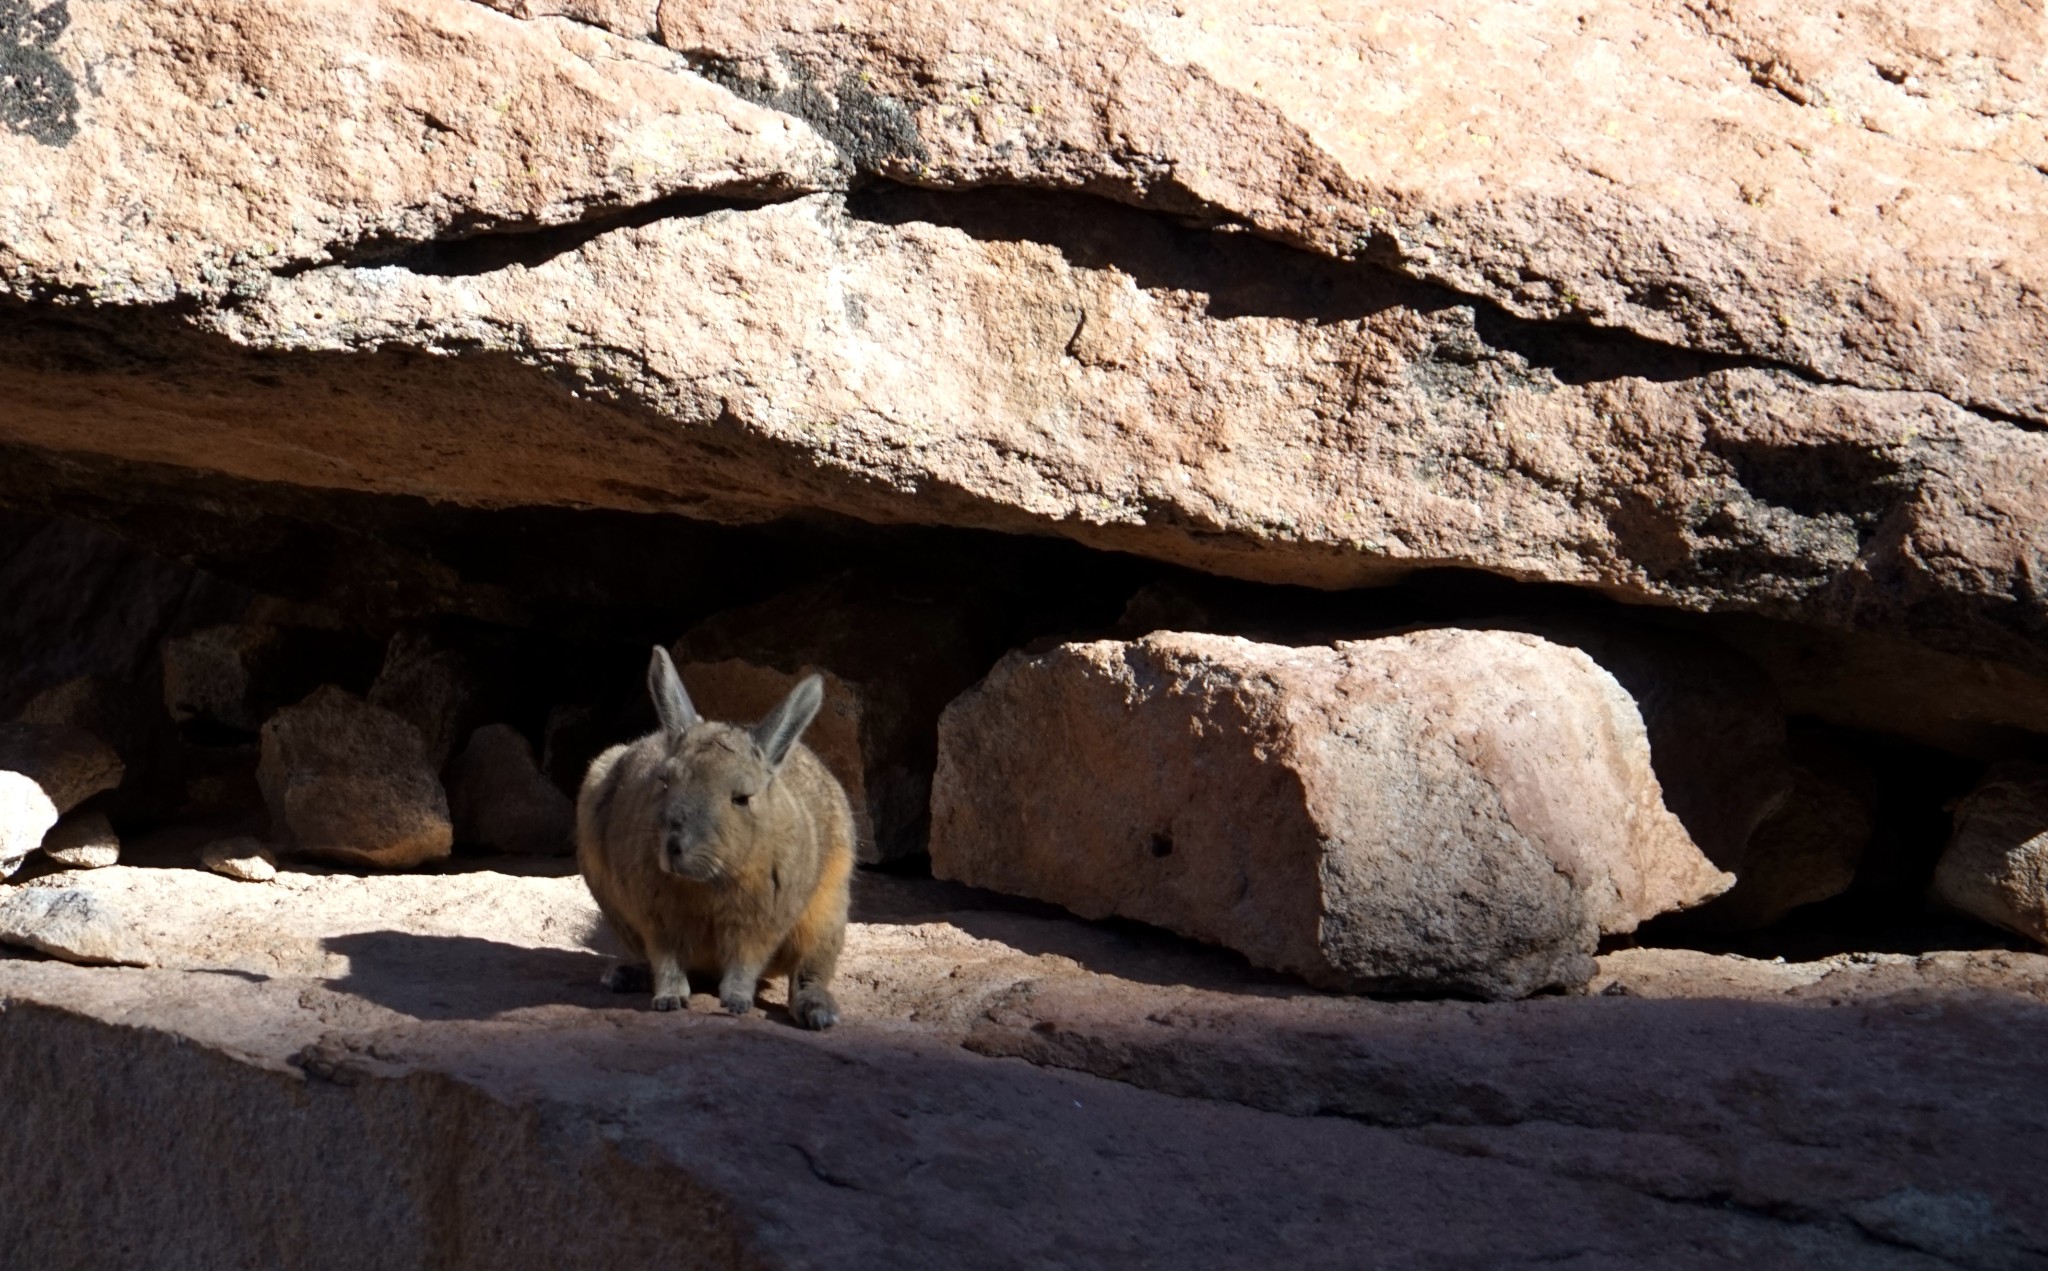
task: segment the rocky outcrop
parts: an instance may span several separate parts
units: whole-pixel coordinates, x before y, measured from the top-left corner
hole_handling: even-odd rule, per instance
[[[1898,635],[2043,673],[2048,610],[2032,583],[2048,526],[2048,415],[2035,362],[2038,183],[2030,26],[1989,4],[1937,25],[1865,6],[1826,19],[1625,4],[1473,22],[1411,7],[1365,19],[1223,6],[1106,8],[665,5],[649,40],[646,5],[482,5],[461,0],[330,1],[244,11],[233,25],[134,2],[76,8],[41,32],[78,108],[0,137],[18,192],[0,219],[0,278],[14,308],[0,340],[1,441],[34,455],[62,452],[77,483],[143,463],[276,488],[378,492],[470,506],[579,505],[744,522],[793,513],[1042,533],[1251,579],[1348,587],[1439,564]],[[114,48],[134,63],[119,79],[81,75]],[[332,63],[384,68],[357,86]]]
[[[1955,810],[1955,831],[1937,866],[1933,884],[1934,895],[1952,907],[2040,943],[2048,944],[2048,765],[2016,763],[1998,766]]]
[[[575,813],[571,801],[541,772],[527,738],[506,724],[491,724],[475,730],[448,770],[448,793],[456,841],[527,855],[560,855],[572,851],[571,832]]]
[[[0,723],[0,878],[11,876],[64,814],[91,796],[115,788],[121,781],[123,768],[116,751],[82,729],[63,725]]]
[[[931,850],[935,874],[1003,892],[1054,901],[1086,917],[1125,916],[1218,943],[1325,987],[1514,996],[1585,983],[1599,935],[1631,931],[1645,918],[1705,901],[1733,883],[1703,857],[1662,801],[1640,715],[1618,683],[1582,654],[1521,633],[1433,630],[1318,648],[1286,648],[1234,638],[1160,633],[1132,643],[1067,644],[1040,656],[1012,655],[941,719]]]
[[[121,823],[159,817],[177,808],[184,798],[179,741],[171,719],[158,695],[136,684],[102,676],[79,676],[48,688],[31,699],[19,714],[21,722],[82,728],[111,747],[121,760],[123,771],[120,786],[106,800],[108,814]]]
[[[418,730],[389,711],[329,685],[273,716],[263,727],[257,778],[270,814],[273,839],[288,850],[311,857],[371,867],[407,868],[450,854],[453,836],[446,796],[427,758]]]

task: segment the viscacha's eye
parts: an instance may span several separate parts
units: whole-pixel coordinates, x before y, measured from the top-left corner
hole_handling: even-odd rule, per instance
[[[750,801],[750,795],[742,793],[736,793],[732,795],[732,801],[734,805],[743,807],[748,805]]]

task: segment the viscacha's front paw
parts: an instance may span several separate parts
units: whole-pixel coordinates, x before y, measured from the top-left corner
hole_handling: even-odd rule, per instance
[[[657,1011],[673,1011],[686,1009],[687,1003],[687,997],[682,995],[672,994],[668,995],[656,995],[652,1000],[652,1008]]]
[[[734,1015],[746,1015],[752,1008],[753,1004],[751,998],[734,993],[721,994],[720,1004],[727,1013]]]
[[[838,1022],[839,1016],[836,1004],[830,995],[822,991],[799,994],[791,1006],[791,1013],[797,1023],[806,1029],[819,1030],[829,1028]]]

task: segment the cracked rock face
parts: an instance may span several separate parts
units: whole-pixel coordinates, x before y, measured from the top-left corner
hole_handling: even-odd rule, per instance
[[[1289,4],[873,5],[331,1],[212,12],[126,2],[54,7],[0,41],[72,82],[76,111],[0,129],[0,289],[11,299],[0,343],[1,443],[106,465],[145,464],[301,487],[374,491],[480,506],[597,506],[745,522],[800,512],[1050,534],[1252,579],[1344,587],[1450,564],[1653,600],[1879,630],[2040,672],[2048,620],[2048,377],[2038,16],[2016,6],[1596,5],[1464,15],[1413,2],[1354,17]]]
[[[1037,657],[1013,655],[942,716],[930,845],[936,875],[1058,903],[1088,918],[1129,917],[1238,950],[1256,963],[1348,991],[1454,991],[1497,999],[1586,983],[1598,938],[1718,895],[1735,881],[1708,862],[1663,802],[1640,715],[1617,681],[1581,653],[1520,633],[1435,630],[1319,648],[1287,648],[1228,637],[1157,633],[1140,641],[1064,645]]]

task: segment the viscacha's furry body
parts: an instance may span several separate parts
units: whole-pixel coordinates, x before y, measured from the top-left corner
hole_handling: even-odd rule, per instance
[[[663,728],[628,745],[612,747],[592,763],[579,794],[576,831],[578,867],[607,922],[627,951],[628,960],[605,977],[609,986],[622,991],[650,983],[656,1009],[677,1009],[687,1004],[691,976],[710,977],[726,1010],[748,1011],[763,975],[789,975],[790,1012],[803,1027],[826,1028],[838,1018],[828,986],[842,945],[853,856],[853,819],[844,790],[815,755],[795,739],[815,714],[821,696],[815,677],[800,684],[777,710],[752,729],[698,718],[665,652],[656,648],[649,681]]]

